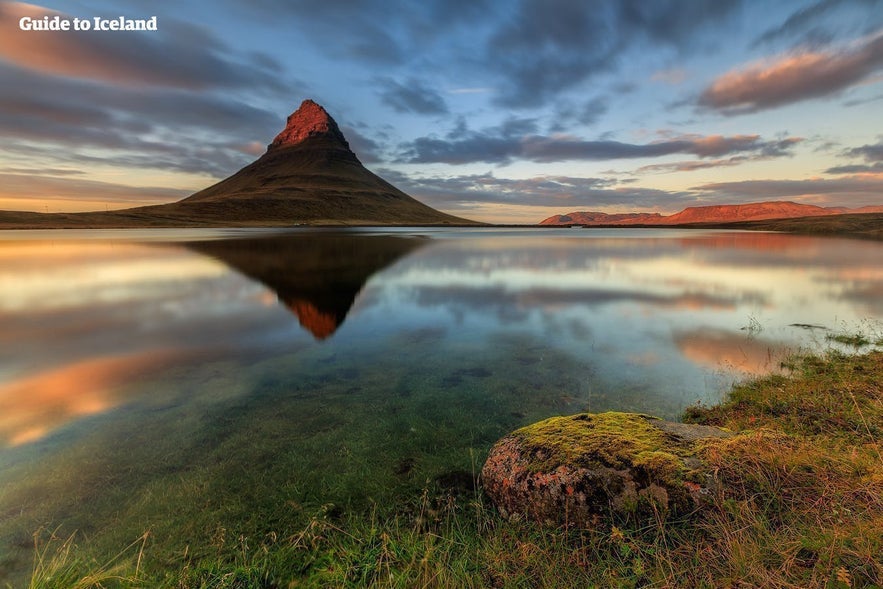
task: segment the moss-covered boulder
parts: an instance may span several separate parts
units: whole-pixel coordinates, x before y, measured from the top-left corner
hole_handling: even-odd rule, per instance
[[[484,490],[505,517],[525,517],[544,523],[591,527],[601,518],[615,519],[665,516],[692,511],[714,481],[696,454],[706,440],[731,436],[731,432],[715,427],[670,422],[639,414],[609,412],[551,418],[517,430],[498,441],[492,449],[481,473]]]

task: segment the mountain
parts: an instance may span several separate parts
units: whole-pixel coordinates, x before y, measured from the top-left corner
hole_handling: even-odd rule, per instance
[[[363,287],[370,277],[427,244],[427,239],[393,235],[367,235],[359,233],[298,231],[274,236],[188,242],[184,244],[187,248],[221,261],[231,268],[273,290],[279,300],[318,341],[331,336],[342,324]]]
[[[228,178],[177,203],[172,208],[205,218],[258,220],[270,222],[284,219],[287,223],[332,224],[343,222],[350,224],[472,224],[472,222],[439,212],[407,195],[365,168],[352,151],[337,124],[324,108],[311,100],[306,100],[288,118],[286,126],[269,145],[266,151],[259,159]]]
[[[306,100],[288,117],[286,126],[274,139],[261,157],[229,177],[178,202],[113,211],[53,214],[0,212],[0,227],[147,227],[170,226],[288,226],[301,224],[322,225],[479,225],[479,223],[440,212],[414,199],[365,168],[353,152],[338,125],[322,106],[311,100]]]
[[[540,225],[639,225],[660,226],[702,223],[725,223],[838,215],[846,213],[864,213],[883,212],[883,206],[857,209],[850,209],[843,207],[831,207],[827,208],[785,201],[766,202],[735,205],[717,205],[694,207],[689,207],[673,215],[665,216],[658,213],[639,213],[609,214],[597,212],[574,212],[563,215],[555,215],[542,221]]]

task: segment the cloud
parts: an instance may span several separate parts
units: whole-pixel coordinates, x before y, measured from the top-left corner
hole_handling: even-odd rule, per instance
[[[845,155],[853,157],[861,157],[870,162],[883,162],[883,141],[876,144],[871,144],[849,149],[845,151]]]
[[[285,88],[279,81],[282,66],[269,55],[258,54],[248,57],[235,57],[230,47],[201,27],[164,17],[157,32],[54,31],[50,33],[21,31],[17,23],[24,15],[34,18],[61,13],[39,6],[15,2],[0,2],[0,58],[22,67],[47,74],[102,81],[107,83],[141,88],[158,86],[196,90],[219,88],[254,88],[282,92]]]
[[[357,156],[362,163],[376,163],[382,161],[382,148],[379,143],[364,135],[352,126],[341,125],[341,130],[346,138],[352,150]]]
[[[559,207],[569,210],[617,206],[659,209],[681,208],[693,203],[693,196],[686,193],[645,188],[621,186],[614,180],[602,178],[558,176],[542,176],[526,179],[499,178],[490,173],[442,177],[414,176],[383,168],[379,174],[407,193],[436,206],[451,210],[460,209],[469,210],[475,203],[543,207]]]
[[[729,115],[759,111],[809,99],[834,95],[862,81],[883,66],[883,34],[879,33],[848,47],[831,48],[826,51],[803,51],[731,71],[717,78],[699,97],[698,104],[703,107],[713,109]]]
[[[800,8],[791,14],[782,24],[769,28],[756,39],[752,45],[756,46],[790,38],[800,37],[806,42],[812,43],[821,40],[830,40],[834,35],[834,31],[847,24],[852,24],[856,20],[837,18],[833,16],[853,9],[861,15],[860,21],[862,26],[878,24],[881,20],[879,16],[875,17],[880,11],[874,9],[881,4],[880,0],[821,0]]]
[[[689,172],[704,169],[735,166],[749,160],[742,155],[729,158],[706,161],[699,160],[697,161],[682,161],[669,163],[645,165],[637,169],[637,173],[658,173]]]
[[[655,173],[688,172],[704,169],[735,166],[748,162],[765,160],[792,155],[790,150],[804,139],[793,137],[786,137],[778,140],[763,142],[758,142],[756,151],[747,155],[738,155],[723,159],[690,161],[683,161],[667,163],[646,165],[639,168],[638,173],[648,172]],[[706,147],[717,145],[719,149],[723,148],[726,144],[717,137],[713,137],[711,141],[706,141]]]
[[[883,178],[875,177],[854,176],[835,179],[783,180],[752,180],[732,182],[711,183],[693,187],[689,190],[718,198],[725,202],[747,202],[799,197],[800,202],[824,205],[835,203],[848,206],[880,205],[880,195],[883,191]]]
[[[382,78],[377,81],[382,89],[380,93],[381,98],[398,113],[413,113],[427,115],[448,114],[448,107],[440,94],[419,80],[412,78],[408,79],[406,83],[402,84],[390,78]]]
[[[17,209],[36,210],[50,201],[65,201],[113,204],[115,209],[122,205],[145,204],[158,204],[178,200],[190,194],[192,191],[173,188],[136,186],[68,177],[55,177],[43,175],[0,173],[0,201],[4,201],[4,208],[10,205]]]
[[[550,126],[550,132],[554,132],[558,133],[566,131],[573,123],[588,126],[598,122],[601,118],[609,109],[609,101],[606,97],[598,96],[580,104],[566,103],[561,105],[557,108],[553,122]]]
[[[744,0],[654,0],[597,0],[591,3],[566,0],[427,0],[417,3],[400,0],[345,0],[318,2],[307,0],[226,0],[248,14],[294,27],[331,57],[390,68],[444,69],[451,64],[456,64],[457,87],[493,87],[492,100],[502,106],[521,108],[542,106],[546,101],[620,66],[626,56],[651,50],[680,53],[695,46],[697,40],[713,39],[709,32],[727,24],[730,17],[736,15]]]
[[[674,136],[664,140],[643,144],[635,144],[609,140],[585,140],[570,135],[558,134],[546,136],[531,134],[532,127],[517,127],[511,119],[508,123],[478,131],[470,131],[462,122],[444,138],[422,137],[403,145],[404,160],[410,163],[436,163],[459,164],[480,162],[504,164],[516,159],[544,162],[570,161],[574,160],[591,161],[660,157],[675,154],[691,154],[700,158],[719,157],[735,153],[752,153],[769,157],[785,156],[802,139],[794,137],[765,141],[758,135],[711,136],[687,135]]]
[[[883,172],[883,162],[878,162],[871,165],[859,164],[845,165],[832,167],[825,170],[825,174],[835,174],[833,175],[848,174],[876,173]]]
[[[0,62],[0,136],[3,140],[0,152],[38,155],[43,165],[54,167],[61,163],[100,163],[181,171],[226,176],[254,158],[254,142],[265,146],[282,124],[282,119],[273,113],[253,106],[229,93],[217,94],[165,88],[143,89],[120,87],[70,78],[44,75]],[[108,154],[98,155],[95,149],[108,150]]]
[[[883,140],[875,144],[869,144],[858,147],[846,149],[841,154],[847,157],[860,158],[869,163],[866,164],[851,164],[832,167],[824,171],[828,174],[857,174],[868,173],[873,174],[883,172]]]
[[[740,0],[726,0],[717,2],[664,0],[645,2],[639,0],[587,2],[536,0],[522,0],[489,40],[485,59],[488,69],[503,77],[496,101],[505,107],[536,107],[562,92],[574,88],[592,78],[616,68],[626,53],[652,47],[657,51],[665,49],[679,51],[689,47],[715,25],[722,25],[741,5]]]
[[[337,58],[352,59],[373,65],[391,66],[404,64],[416,56],[430,53],[439,41],[447,39],[462,27],[474,30],[477,24],[492,21],[505,8],[494,4],[494,0],[427,0],[417,3],[400,0],[330,0],[322,2],[311,0],[227,0],[231,4],[253,16],[264,19],[271,23],[297,27],[299,32],[322,46],[324,51]],[[469,50],[474,51],[474,38],[470,38]]]
[[[282,65],[271,56],[260,52],[239,52],[203,28],[160,16],[162,26],[156,33],[70,32],[37,33],[18,31],[17,16],[55,13],[51,10],[28,4],[0,2],[0,25],[6,33],[0,39],[0,153],[19,167],[114,166],[165,170],[222,177],[236,171],[260,153],[284,122],[277,114],[256,106],[281,95],[304,94],[301,83],[284,75]]]

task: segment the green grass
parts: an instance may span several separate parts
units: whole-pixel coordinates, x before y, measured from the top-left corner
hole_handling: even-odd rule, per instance
[[[871,342],[864,334],[858,333],[856,334],[830,334],[826,336],[826,340],[833,341],[846,345],[852,346],[857,348],[869,345]]]
[[[728,427],[745,435],[711,442],[700,452],[716,473],[719,484],[704,508],[679,520],[645,524],[599,520],[593,529],[547,529],[526,520],[503,520],[477,489],[428,483],[423,493],[349,512],[333,506],[266,506],[256,502],[254,518],[234,530],[205,523],[183,550],[171,554],[147,534],[109,558],[94,554],[85,536],[63,540],[44,534],[38,537],[33,587],[176,587],[180,588],[363,587],[791,587],[825,588],[880,587],[883,577],[883,351],[851,356],[832,351],[823,357],[797,357],[785,363],[791,374],[769,376],[737,385],[721,406],[689,408],[685,420]],[[298,515],[280,519],[282,508]]]

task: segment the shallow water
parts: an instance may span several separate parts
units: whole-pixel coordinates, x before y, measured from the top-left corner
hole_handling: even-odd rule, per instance
[[[834,346],[827,334],[860,330],[879,337],[883,310],[883,243],[759,233],[665,230],[496,229],[420,230],[289,231],[245,230],[31,231],[0,233],[0,577],[14,578],[31,565],[32,533],[42,526],[62,534],[78,530],[108,550],[125,545],[148,529],[170,553],[206,544],[222,530],[254,534],[293,526],[312,509],[360,510],[377,504],[392,505],[428,486],[468,486],[490,445],[509,430],[551,415],[617,409],[675,417],[690,403],[714,403],[734,380],[774,369],[786,352]]]

